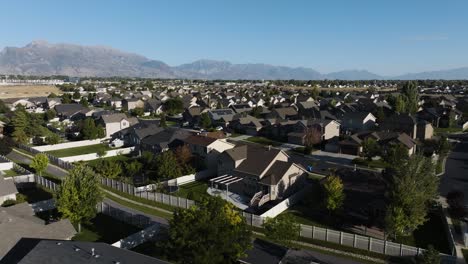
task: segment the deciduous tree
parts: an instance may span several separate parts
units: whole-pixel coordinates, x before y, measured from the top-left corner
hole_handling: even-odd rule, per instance
[[[324,198],[324,202],[326,209],[331,212],[335,212],[342,207],[345,197],[343,184],[341,180],[338,176],[334,175],[328,175],[323,184]]]
[[[414,155],[407,163],[401,164],[396,168],[393,168],[394,173],[390,185],[389,198],[390,202],[387,210],[386,221],[386,228],[388,233],[400,236],[411,234],[416,228],[425,223],[429,204],[437,195],[439,180],[435,173],[435,167],[431,159],[420,155]]]
[[[236,263],[240,257],[244,256],[244,252],[251,247],[251,232],[241,214],[230,204],[218,197],[212,197],[202,201],[198,205],[186,210],[182,209],[177,209],[169,223],[170,227],[168,231],[168,240],[164,242],[166,251],[169,259],[179,263],[209,264],[214,263]]]
[[[274,218],[267,218],[263,226],[265,228],[265,232],[266,236],[276,242],[283,244],[288,247],[291,247],[293,242],[299,238],[300,230],[300,225],[294,221],[294,219],[289,215],[281,215]]]
[[[49,161],[48,157],[46,154],[40,153],[38,154],[36,154],[32,160],[30,166],[31,167],[40,175],[44,172],[48,165]]]
[[[157,170],[157,174],[160,179],[171,179],[176,178],[182,176],[182,172],[180,167],[178,164],[177,160],[172,151],[166,151],[156,157]]]
[[[71,222],[78,225],[78,232],[81,232],[81,223],[89,220],[95,217],[97,212],[96,206],[102,199],[102,194],[99,185],[99,181],[96,175],[89,167],[83,165],[79,165],[70,171],[68,175],[60,186],[56,194],[56,202],[58,211],[62,214],[64,218],[68,218]]]

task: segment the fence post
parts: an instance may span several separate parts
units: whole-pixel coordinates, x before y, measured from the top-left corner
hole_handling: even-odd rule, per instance
[[[387,240],[384,240],[384,255],[386,255],[387,251]]]
[[[302,224],[299,224],[300,228],[299,232],[299,236],[302,236]]]
[[[188,209],[188,199],[186,199],[186,204],[185,209]]]
[[[328,241],[328,228],[326,228],[325,231],[325,241]]]
[[[343,243],[343,232],[340,231],[340,245],[344,244]]]
[[[357,242],[357,241],[356,238],[357,240],[356,234],[353,234],[353,247],[356,248]]]
[[[420,249],[421,248],[417,247],[417,256],[421,255],[420,254]]]
[[[315,226],[312,226],[312,239],[316,238],[315,237]]]
[[[369,240],[368,251],[371,251],[372,247],[372,237],[369,237]]]
[[[402,251],[402,244],[400,244],[400,256],[403,256]]]

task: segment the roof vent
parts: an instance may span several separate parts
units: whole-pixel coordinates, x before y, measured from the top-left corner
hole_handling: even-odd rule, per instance
[[[101,256],[98,254],[97,254],[93,257],[98,258]]]
[[[91,250],[91,255],[94,256],[95,254],[95,250],[93,247]]]
[[[61,242],[57,242],[56,245],[60,245],[59,246],[63,244]]]
[[[75,251],[76,252],[80,251],[80,248],[76,248],[74,249]]]

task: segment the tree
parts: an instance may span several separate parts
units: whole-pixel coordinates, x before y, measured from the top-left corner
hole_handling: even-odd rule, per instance
[[[55,110],[54,109],[50,109],[46,111],[45,116],[46,121],[49,121],[56,117],[56,115],[57,115]]]
[[[3,100],[0,100],[0,113],[8,113],[10,110],[5,104]]]
[[[86,118],[83,122],[81,130],[81,133],[83,137],[83,139],[89,139],[87,140],[96,139],[99,137],[99,131],[93,119],[91,118]]]
[[[385,219],[387,232],[396,236],[404,236],[412,233],[416,228],[425,223],[429,204],[437,195],[438,191],[439,180],[435,173],[435,167],[431,159],[420,155],[414,155],[406,163],[400,164],[395,168],[393,168],[394,174],[391,179],[388,197],[390,201]]]
[[[292,247],[292,242],[299,238],[300,230],[300,225],[295,222],[291,215],[281,215],[275,218],[267,218],[263,226],[265,229],[265,233],[268,238],[276,242],[283,244],[288,247]]]
[[[46,144],[50,145],[57,144],[60,142],[60,136],[56,135],[58,134],[53,133],[49,135],[45,138],[45,140]]]
[[[62,96],[62,103],[64,104],[68,104],[72,103],[72,96],[70,94],[66,93],[65,92]]]
[[[104,159],[99,162],[99,166],[95,167],[96,172],[100,174],[101,176],[106,178],[115,179],[119,177],[122,173],[122,167],[120,163],[114,162],[109,161],[109,160]]]
[[[29,117],[25,110],[21,108],[20,108],[16,110],[15,109],[14,116],[12,119],[12,123],[13,131],[12,135],[15,140],[20,143],[25,143],[27,142],[29,138],[27,134],[26,133],[26,128],[29,124]]]
[[[363,150],[362,152],[365,157],[369,160],[378,155],[379,155],[380,151],[380,147],[378,143],[375,139],[368,137],[362,143]]]
[[[245,251],[251,247],[251,232],[241,214],[230,204],[218,197],[211,197],[201,201],[198,205],[186,210],[182,209],[176,209],[172,218],[169,222],[170,227],[168,230],[168,240],[164,242],[165,247],[165,251],[170,260],[180,263],[208,264],[215,263],[236,263],[239,258],[243,256]]]
[[[41,175],[43,171],[47,168],[49,161],[48,157],[46,154],[40,153],[38,154],[36,154],[32,160],[30,166],[31,167],[40,175]]]
[[[439,264],[441,260],[440,256],[440,252],[435,249],[432,245],[429,245],[428,247],[420,257],[418,257],[417,263],[420,264]]]
[[[402,95],[398,95],[395,99],[394,104],[394,108],[397,113],[405,113],[407,112],[406,103],[406,99]]]
[[[341,180],[338,176],[334,175],[328,175],[323,184],[324,198],[325,208],[331,212],[334,212],[341,208],[345,199],[344,188],[343,184]]]
[[[143,151],[140,157],[140,160],[146,169],[150,169],[151,168],[153,164],[152,164],[155,158],[155,156],[152,152],[148,151]]]
[[[386,118],[385,113],[383,107],[378,107],[377,110],[376,115],[377,123],[381,124],[385,119]]]
[[[87,99],[83,97],[81,98],[79,103],[85,107],[88,107],[89,103]]]
[[[179,113],[183,112],[184,109],[182,100],[181,99],[177,97],[177,98],[170,99],[165,102],[164,105],[165,108],[169,115],[179,114]]]
[[[184,145],[176,148],[174,153],[180,165],[186,164],[190,164],[190,163],[192,160],[193,156],[191,151],[188,145]]]
[[[404,84],[402,88],[402,95],[404,96],[406,104],[406,112],[413,114],[417,112],[419,108],[419,93],[418,88],[416,83],[412,81],[409,81]]]
[[[208,114],[208,113],[205,112],[200,115],[200,123],[203,128],[207,129],[211,127],[212,125],[211,119],[210,118]]]
[[[75,91],[73,94],[72,98],[76,100],[81,98],[81,95],[79,91]]]
[[[320,143],[321,142],[322,136],[321,130],[317,127],[316,126],[312,126],[312,127],[306,129],[305,133],[304,142],[305,147],[304,151],[307,155],[311,153],[313,149],[313,146]]]
[[[395,168],[405,163],[406,163],[409,158],[408,150],[407,149],[404,145],[400,144],[396,144],[388,148],[383,156],[384,161],[388,163],[390,167],[391,168]]]
[[[251,114],[253,116],[256,118],[260,118],[260,116],[263,111],[263,107],[261,106],[257,106],[253,108]]]
[[[99,181],[96,175],[89,167],[82,165],[78,165],[70,171],[68,175],[60,186],[56,194],[56,203],[58,211],[62,214],[64,218],[68,218],[71,222],[78,225],[78,232],[81,232],[81,222],[88,221],[96,216],[97,211],[96,206],[102,199],[102,195],[99,186]]]
[[[320,92],[317,86],[313,86],[315,87],[311,90],[311,95],[313,99],[317,99],[320,93]]]
[[[136,107],[138,108],[134,108],[131,113],[132,113],[133,116],[135,116],[139,117],[144,115],[144,109],[140,107]]]
[[[129,175],[131,177],[135,176],[138,173],[142,170],[143,166],[144,165],[136,160],[132,161],[134,162],[129,162],[125,164],[125,167],[126,171]]]
[[[0,138],[0,155],[4,155],[4,156],[8,154],[12,151],[12,149],[14,146],[15,145],[13,140],[9,137],[4,136],[3,138]]]
[[[106,136],[104,126],[103,128],[102,124],[98,124],[96,128],[97,132],[97,137],[100,138],[104,138]]]
[[[160,120],[160,127],[166,128],[167,127],[166,118],[165,114],[162,114]]]
[[[182,172],[180,167],[178,164],[177,160],[172,151],[166,151],[156,157],[157,170],[157,174],[159,178],[166,179],[171,179],[176,178],[182,176]]]

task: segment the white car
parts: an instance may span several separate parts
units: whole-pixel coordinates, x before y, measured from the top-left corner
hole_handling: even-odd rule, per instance
[[[217,129],[216,130],[220,131],[223,130],[223,127],[219,126],[215,128]]]

